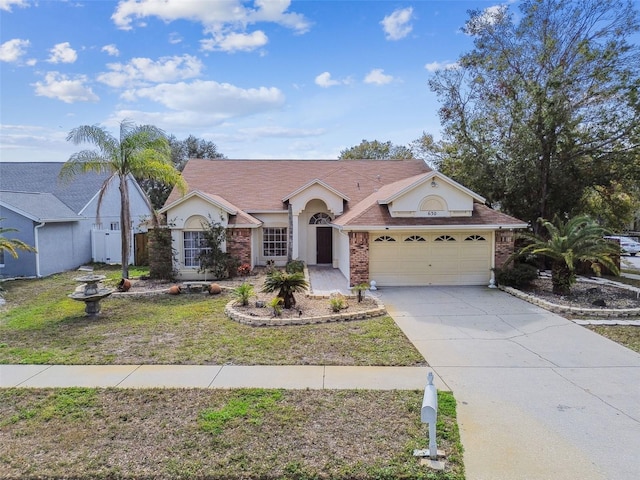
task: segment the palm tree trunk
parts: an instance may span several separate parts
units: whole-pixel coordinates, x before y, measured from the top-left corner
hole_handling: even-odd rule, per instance
[[[130,203],[127,179],[126,175],[119,175],[119,187],[121,199],[120,225],[121,231],[121,252],[122,278],[128,278],[128,272],[130,248],[131,227],[130,214]]]
[[[557,295],[568,295],[570,292],[572,272],[564,262],[554,261],[552,267],[552,292]]]

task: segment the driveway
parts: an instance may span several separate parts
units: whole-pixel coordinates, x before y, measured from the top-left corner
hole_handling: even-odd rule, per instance
[[[439,378],[438,388],[452,390],[456,397],[468,480],[600,479],[615,480],[637,480],[640,476],[640,355],[565,319],[497,290],[484,287],[408,287],[381,289],[380,296],[395,321],[424,356]]]

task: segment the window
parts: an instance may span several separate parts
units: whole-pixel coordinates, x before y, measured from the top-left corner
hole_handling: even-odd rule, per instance
[[[110,230],[112,231],[116,231],[120,230],[120,222],[111,222],[110,225]]]
[[[204,247],[205,241],[204,236],[204,232],[200,231],[184,231],[184,263],[185,267],[200,268],[200,262],[198,258],[199,254],[203,251],[208,251],[211,249]]]
[[[282,257],[287,255],[287,244],[288,242],[287,227],[278,227],[276,228],[263,228],[263,256],[268,257]]]
[[[435,239],[435,241],[440,242],[455,242],[456,240],[455,238],[449,235],[441,235]]]
[[[474,241],[472,242],[479,241],[486,241],[486,240],[483,236],[477,235],[471,235],[466,238],[465,237],[465,241]]]
[[[309,224],[314,225],[312,224],[321,225],[326,225],[330,224],[331,220],[331,218],[328,214],[324,213],[315,213],[310,219]]]
[[[406,242],[424,242],[426,241],[425,238],[419,235],[412,235],[403,240]]]
[[[384,235],[375,239],[374,242],[395,242],[396,240],[392,237],[385,235]]]

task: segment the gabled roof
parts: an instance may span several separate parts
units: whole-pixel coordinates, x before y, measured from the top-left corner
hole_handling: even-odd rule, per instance
[[[10,163],[0,163],[0,190],[13,192],[44,193],[51,194],[75,213],[79,214],[82,210],[96,195],[110,174],[104,174],[88,173],[75,177],[68,182],[61,181],[58,176],[63,164],[59,162],[12,162]]]
[[[391,203],[395,200],[411,190],[435,178],[440,181],[447,183],[470,196],[475,201],[481,203],[485,203],[486,199],[467,188],[450,178],[438,173],[438,172],[433,171],[428,173],[414,177],[409,178],[393,184],[395,190],[388,198],[381,198],[377,201],[381,204],[387,204]]]
[[[522,228],[527,226],[524,222],[494,210],[482,204],[484,199],[467,188],[431,169],[421,160],[241,160],[216,159],[212,160],[193,159],[188,162],[183,171],[183,176],[191,190],[197,190],[212,198],[223,199],[238,210],[237,218],[232,220],[237,224],[241,223],[240,212],[247,215],[263,212],[282,212],[287,210],[286,202],[296,194],[315,184],[321,185],[345,199],[344,213],[333,221],[333,225],[348,229],[361,229],[381,227],[399,228],[412,226],[429,228],[438,226],[492,228]],[[466,193],[474,200],[471,217],[391,217],[387,204],[434,177],[439,181],[444,181]],[[162,211],[166,210],[180,198],[180,193],[174,188]]]
[[[82,218],[74,212],[51,193],[36,193],[14,192],[0,191],[0,206],[4,207],[36,222],[53,222],[78,221]]]
[[[300,187],[283,198],[282,201],[284,202],[289,200],[296,195],[313,186],[314,185],[319,185],[335,194],[339,197],[346,201],[349,201],[349,197],[343,193],[338,191],[334,188],[319,179],[315,179]]]
[[[194,197],[197,197],[235,217],[230,220],[230,224],[238,226],[259,226],[263,222],[248,214],[218,195],[202,192],[198,190],[192,190],[187,194],[168,204],[166,204],[158,213],[164,213],[173,208],[185,202]]]
[[[250,213],[287,210],[283,200],[295,192],[315,181],[321,182],[348,199],[350,204],[354,205],[383,186],[411,176],[428,172],[432,170],[421,160],[400,160],[396,161],[380,160],[238,160],[216,159],[212,160],[192,159],[187,164],[182,173],[190,189],[218,195],[245,212]],[[165,205],[169,205],[180,197],[180,192],[174,189]]]

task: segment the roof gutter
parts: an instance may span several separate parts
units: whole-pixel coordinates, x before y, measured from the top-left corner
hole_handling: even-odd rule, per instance
[[[45,222],[42,222],[34,227],[34,241],[35,245],[34,246],[36,250],[35,254],[36,262],[36,277],[41,279],[40,266],[40,258],[39,239],[38,230],[45,225]]]

